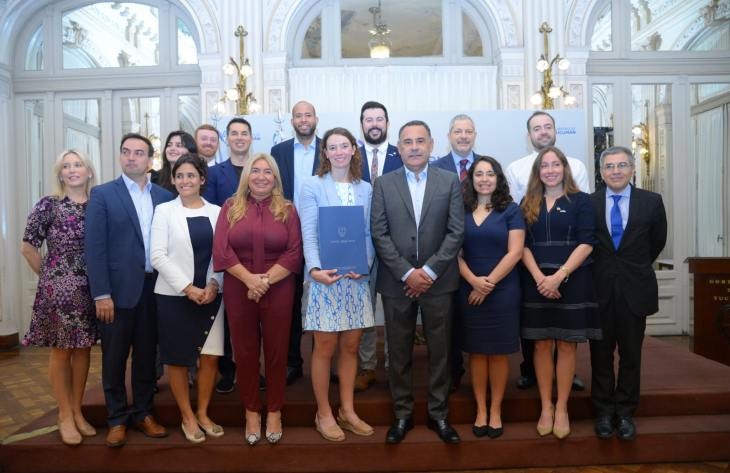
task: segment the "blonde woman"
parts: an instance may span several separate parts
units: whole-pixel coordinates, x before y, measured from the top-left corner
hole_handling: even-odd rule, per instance
[[[79,445],[83,436],[93,436],[97,432],[84,418],[81,408],[89,367],[90,348],[97,340],[95,308],[89,290],[84,253],[85,217],[90,188],[95,184],[95,172],[90,161],[80,151],[66,150],[60,154],[54,166],[55,192],[41,199],[34,207],[28,218],[21,248],[21,252],[31,268],[39,277],[30,326],[23,340],[23,345],[50,347],[49,378],[58,407],[58,426],[62,442],[68,445]],[[41,257],[40,248],[45,240],[47,250],[46,257]]]

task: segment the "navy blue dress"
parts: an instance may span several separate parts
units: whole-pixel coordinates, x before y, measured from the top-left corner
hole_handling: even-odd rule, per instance
[[[519,275],[516,267],[497,284],[493,291],[485,298],[483,303],[477,306],[468,304],[468,296],[473,288],[463,279],[461,280],[460,297],[463,341],[463,352],[491,355],[516,353],[519,349],[519,322],[521,295]],[[463,247],[463,257],[472,272],[478,276],[487,276],[507,253],[508,247],[508,234],[510,230],[525,229],[525,223],[518,205],[512,202],[502,211],[493,210],[481,224],[477,226],[471,213],[465,215],[465,229]]]
[[[601,327],[596,294],[592,278],[592,259],[590,255],[570,276],[567,283],[562,283],[558,289],[561,295],[560,299],[548,299],[538,293],[536,283],[527,270],[523,271],[523,300],[521,322],[522,338],[535,340],[554,339],[572,342],[584,342],[588,339],[601,339]],[[558,198],[548,213],[543,198],[537,222],[527,227],[525,246],[531,250],[540,269],[546,276],[557,272],[579,244],[594,245],[595,215],[588,194],[579,192]]]

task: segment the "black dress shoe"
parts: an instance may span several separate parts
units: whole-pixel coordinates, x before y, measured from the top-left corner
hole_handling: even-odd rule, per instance
[[[497,438],[501,436],[502,435],[504,431],[503,427],[493,428],[495,427],[487,426],[487,436],[491,439]]]
[[[291,385],[295,381],[303,376],[303,371],[301,366],[297,367],[287,366],[286,377],[286,386]]]
[[[436,420],[429,417],[427,421],[427,427],[431,430],[435,431],[443,442],[455,444],[460,442],[460,438],[458,434],[452,427],[446,419]]]
[[[630,417],[619,417],[617,424],[617,433],[619,438],[623,440],[633,440],[636,435],[636,429],[635,425],[633,421]]]
[[[216,392],[224,394],[234,391],[235,387],[235,378],[232,376],[223,376],[216,385]]]
[[[408,418],[409,419],[396,419],[390,427],[386,435],[386,443],[391,444],[396,444],[401,442],[405,437],[407,432],[413,428],[413,423],[412,419]]]
[[[523,390],[528,389],[536,385],[536,379],[535,377],[525,376],[524,375],[519,377],[516,384],[516,385],[518,389],[522,389]]]
[[[614,431],[613,418],[610,416],[600,416],[595,420],[594,429],[597,436],[602,439],[606,439],[610,438],[614,435]]]
[[[488,435],[488,431],[489,427],[487,425],[481,426],[472,425],[472,430],[473,434],[477,437],[483,437],[487,435]]]
[[[585,385],[583,381],[579,378],[576,376],[574,376],[572,384],[572,390],[575,391],[584,391],[585,389]]]

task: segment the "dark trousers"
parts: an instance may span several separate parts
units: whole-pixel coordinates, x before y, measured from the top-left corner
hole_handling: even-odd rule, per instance
[[[152,412],[156,370],[155,363],[157,339],[157,328],[156,305],[153,291],[156,278],[152,275],[147,275],[140,300],[134,308],[128,309],[115,308],[113,323],[107,324],[99,321],[102,346],[102,382],[108,415],[108,423],[110,427],[131,422],[136,423],[141,421]],[[128,407],[125,381],[127,361],[131,347],[132,353],[131,373],[132,395],[132,407]]]
[[[301,353],[301,340],[303,331],[302,326],[302,306],[303,286],[304,278],[303,274],[296,274],[294,285],[294,296],[291,314],[291,325],[289,337],[287,364],[288,367],[301,368],[303,364],[303,359]]]
[[[233,360],[233,354],[230,335],[230,330],[227,315],[224,318],[224,355],[218,358],[218,366],[219,372],[223,378],[232,379],[234,378],[236,370],[236,366]],[[226,310],[224,307],[224,315],[226,314]]]
[[[592,372],[591,393],[596,416],[632,416],[639,403],[641,354],[646,324],[646,318],[632,313],[624,298],[614,292],[606,305],[600,307],[601,323],[603,338],[599,340],[590,340],[590,348]],[[618,347],[619,361],[617,378],[614,372],[614,349]]]
[[[459,293],[457,290],[453,295],[451,325],[452,329],[451,346],[451,376],[453,380],[460,378],[465,373],[464,364],[464,359],[462,349],[462,336],[463,338],[462,327],[461,310],[459,298]]]
[[[419,306],[421,311],[421,319],[428,352],[428,413],[431,418],[438,420],[445,419],[448,414],[448,397],[451,379],[450,364],[451,318],[452,314],[453,293],[439,295],[424,295],[415,300],[405,297],[389,297],[381,294],[385,315],[386,333],[389,349],[389,367],[388,374],[395,418],[400,419],[412,418],[414,409],[412,359]]]

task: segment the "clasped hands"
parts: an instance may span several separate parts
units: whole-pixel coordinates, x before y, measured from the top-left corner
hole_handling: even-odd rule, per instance
[[[492,292],[496,285],[490,281],[486,276],[477,276],[469,282],[472,286],[472,290],[467,298],[467,302],[471,305],[478,305],[482,304],[486,297]]]
[[[413,298],[417,298],[430,289],[434,281],[423,268],[417,268],[412,271],[406,279],[404,288],[406,296]]]
[[[549,299],[559,299],[561,295],[558,289],[564,278],[560,271],[548,276],[541,274],[541,277],[536,278],[538,292],[543,296]]]
[[[192,284],[188,285],[183,291],[187,298],[199,305],[206,305],[214,301],[218,293],[218,283],[209,282],[204,288],[197,287]]]
[[[244,282],[248,288],[248,293],[247,295],[248,299],[258,303],[270,288],[270,279],[268,274],[265,273],[261,274],[251,274],[249,278]]]

